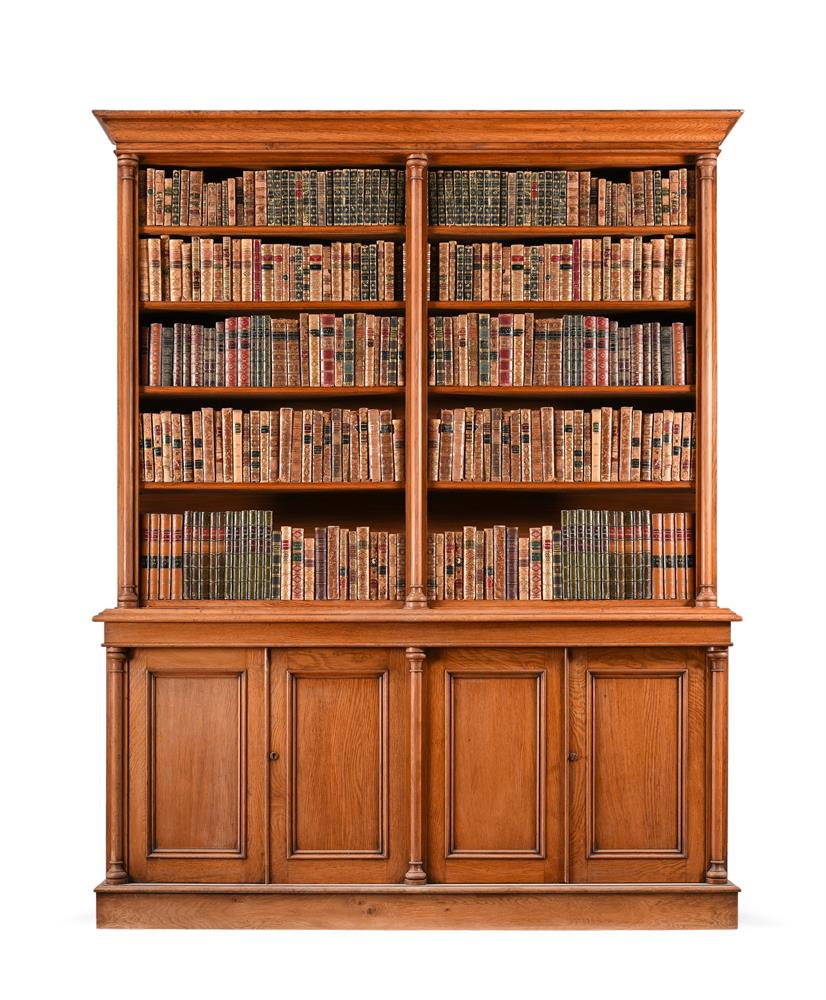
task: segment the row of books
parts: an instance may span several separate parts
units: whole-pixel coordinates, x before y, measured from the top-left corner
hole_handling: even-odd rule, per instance
[[[695,345],[694,328],[677,321],[666,327],[655,321],[622,326],[607,316],[569,314],[561,317],[540,318],[531,313],[470,313],[451,316],[430,316],[428,328],[428,357],[430,385],[485,386],[617,386],[692,385],[695,379]]]
[[[549,407],[513,409],[462,407],[442,410],[439,418],[429,419],[428,452],[429,479],[433,481],[516,482],[546,482],[561,481],[584,482],[690,482],[694,477],[694,413],[669,410],[647,413],[631,407],[575,410]]]
[[[432,600],[687,600],[694,594],[694,515],[682,512],[562,510],[559,524],[522,529],[505,525],[429,533],[427,595]],[[275,526],[270,510],[188,511],[180,513],[142,514],[140,554],[141,595],[146,600],[402,600],[404,593],[404,534],[364,528]]]
[[[203,170],[147,168],[139,172],[140,220],[142,224],[162,226],[285,226],[354,224],[365,225],[400,224],[404,222],[405,172],[391,168],[317,170],[273,169],[244,170],[240,175],[205,181]]]
[[[400,386],[404,384],[405,357],[403,316],[383,316],[367,313],[302,313],[296,318],[285,319],[266,315],[236,316],[216,321],[215,326],[179,322],[169,325],[154,323],[141,329],[139,367],[142,386],[164,387]]]
[[[695,172],[687,168],[634,170],[615,180],[593,177],[590,171],[540,170],[503,171],[482,169],[429,171],[429,219],[433,225],[474,225],[599,226],[692,225],[695,217]]]
[[[497,525],[485,528],[466,526],[459,530],[431,533],[428,538],[428,596],[430,600],[589,600],[689,599],[694,597],[694,515],[690,513],[653,513],[649,510],[620,511],[579,509],[562,511],[559,526],[546,525],[524,529],[515,526]]]
[[[218,239],[194,236],[187,239],[163,237],[139,239],[139,296],[142,301],[198,302],[227,301],[390,301],[404,299],[404,244],[381,240],[374,243],[336,242],[325,244],[268,243],[258,239],[225,237]]]
[[[609,237],[576,239],[569,243],[523,244],[441,242],[433,246],[428,258],[431,298],[440,301],[636,301],[693,300],[695,290],[695,239],[670,236],[645,239],[638,237],[615,239]]]
[[[402,600],[404,595],[404,534],[362,527],[348,528],[333,526],[309,528],[275,525],[272,510],[255,510],[195,512],[143,514],[141,520],[140,573],[141,594],[145,600]]]
[[[143,482],[226,482],[402,482],[404,469],[403,420],[393,418],[391,410],[337,408],[327,411],[286,407],[275,410],[251,410],[205,407],[190,413],[161,412],[141,414],[139,466]]]

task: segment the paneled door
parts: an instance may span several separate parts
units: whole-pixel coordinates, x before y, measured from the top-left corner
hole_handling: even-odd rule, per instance
[[[407,771],[406,673],[403,651],[390,649],[289,649],[271,651],[271,791],[270,830],[272,882],[290,883],[402,882],[407,864],[407,812],[404,781]]]
[[[427,680],[430,739],[427,875],[432,882],[557,882],[563,880],[564,718],[562,691],[564,654],[561,650],[429,649]]]
[[[258,649],[137,649],[129,662],[129,876],[135,881],[204,882],[260,882],[264,880],[266,749],[264,714],[264,652]]]
[[[571,864],[573,882],[698,882],[704,877],[704,796],[705,662],[697,649],[645,649],[588,649],[571,651],[569,664],[570,712]]]

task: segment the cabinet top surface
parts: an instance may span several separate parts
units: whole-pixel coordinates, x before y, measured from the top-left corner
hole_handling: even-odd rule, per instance
[[[507,608],[435,608],[416,610],[397,608],[369,608],[349,609],[345,606],[332,608],[328,606],[273,609],[259,606],[244,607],[242,602],[228,602],[226,606],[188,607],[115,608],[102,611],[94,617],[95,621],[124,623],[177,622],[197,622],[208,623],[231,622],[263,623],[360,621],[366,624],[377,623],[431,624],[457,622],[505,622],[528,624],[532,622],[599,621],[620,624],[624,622],[656,623],[671,622],[733,622],[742,619],[730,609],[717,607],[657,607],[621,608],[606,606],[607,602],[595,602],[592,609],[582,603],[566,602],[552,609],[518,608],[511,605]]]
[[[611,149],[637,153],[715,152],[742,113],[737,110],[631,110],[481,111],[477,110],[331,111],[98,110],[93,113],[118,151],[148,156],[166,151],[183,154],[218,149],[231,153],[255,152],[323,154],[327,149],[378,154],[443,153],[528,152],[540,149],[585,152]]]

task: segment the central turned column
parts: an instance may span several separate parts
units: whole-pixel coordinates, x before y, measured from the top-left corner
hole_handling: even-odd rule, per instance
[[[419,153],[408,156],[406,167],[406,397],[405,420],[406,459],[405,480],[406,510],[406,594],[405,607],[411,609],[427,607],[427,374],[427,309],[428,289],[426,261],[427,249],[427,156]]]
[[[427,883],[427,876],[424,868],[423,845],[423,738],[422,734],[423,720],[423,668],[425,660],[424,650],[416,647],[410,647],[404,650],[409,669],[410,711],[410,787],[409,791],[410,807],[410,854],[409,867],[404,879],[406,885],[419,885]]]

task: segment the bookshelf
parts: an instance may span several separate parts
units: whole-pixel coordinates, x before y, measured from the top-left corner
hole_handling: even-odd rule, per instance
[[[118,548],[116,605],[100,613],[107,653],[107,867],[97,894],[99,927],[736,927],[738,895],[727,870],[727,669],[733,611],[718,606],[716,558],[716,168],[720,145],[741,114],[735,111],[547,112],[205,112],[95,111],[116,152],[118,200]],[[439,244],[463,245],[467,299],[433,295],[460,272]],[[488,219],[500,204],[503,224],[436,224],[440,212]],[[516,225],[526,217],[556,220],[565,211],[571,225]],[[386,450],[391,418],[404,452]],[[385,222],[317,224],[361,215]],[[276,224],[297,214],[312,224]]]

